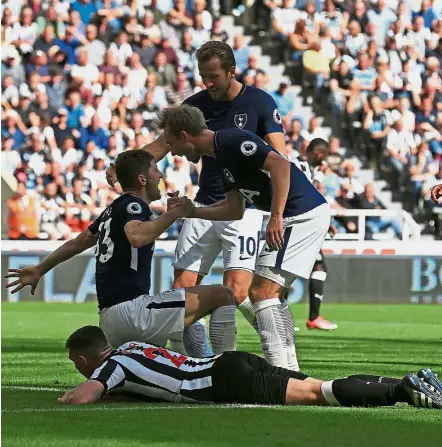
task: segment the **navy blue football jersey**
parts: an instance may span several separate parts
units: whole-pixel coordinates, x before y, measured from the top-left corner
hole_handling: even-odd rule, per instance
[[[270,175],[263,169],[264,163],[269,153],[277,151],[253,133],[232,128],[215,132],[215,144],[216,162],[223,175],[226,191],[236,189],[247,201],[263,211],[271,211],[272,189]],[[290,187],[287,202],[284,210],[283,217],[291,217],[305,213],[326,202],[324,198],[310,182],[300,169],[294,164],[290,162]]]
[[[186,99],[184,103],[196,107],[202,111],[209,129],[215,131],[234,127],[252,132],[262,138],[271,133],[283,132],[281,117],[274,99],[264,91],[244,84],[239,94],[231,101],[218,101],[212,99],[206,89]],[[207,205],[220,201],[224,199],[224,190],[222,176],[218,170],[214,158],[202,156],[202,168],[199,180],[199,189],[194,201]]]
[[[105,209],[89,228],[92,234],[99,235],[95,253],[96,259],[96,284],[98,304],[100,309],[113,306],[119,303],[131,300],[141,295],[149,293],[151,281],[151,266],[154,247],[154,242],[139,248],[132,247],[127,238],[124,229],[126,223],[133,220],[148,221],[152,219],[152,213],[148,205],[138,196],[129,193],[121,196]]]

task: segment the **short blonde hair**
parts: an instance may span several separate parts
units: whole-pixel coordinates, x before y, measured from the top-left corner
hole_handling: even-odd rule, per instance
[[[197,136],[207,129],[204,116],[202,112],[197,108],[184,104],[179,106],[163,109],[158,116],[156,121],[157,127],[164,130],[167,126],[169,130],[173,135],[178,136],[181,131],[185,131],[194,136]]]

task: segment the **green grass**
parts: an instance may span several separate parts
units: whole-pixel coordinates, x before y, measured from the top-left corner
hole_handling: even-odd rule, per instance
[[[76,408],[61,406],[55,403],[60,391],[38,390],[37,387],[64,390],[74,386],[82,380],[69,361],[63,348],[64,341],[69,334],[81,325],[97,323],[96,306],[91,304],[2,303],[2,442],[7,446],[185,446],[301,446],[305,447],[324,446],[393,446],[440,445],[442,437],[442,413],[399,405],[391,408],[363,409],[296,407],[243,408],[236,406],[200,406],[112,404]],[[326,316],[341,325],[334,333],[308,332],[304,326],[307,309],[305,303],[292,306],[293,314],[298,317],[301,330],[297,336],[298,355],[303,370],[314,377],[329,379],[362,372],[399,377],[422,366],[430,366],[442,372],[442,307],[434,306],[325,304],[324,311]],[[239,349],[260,353],[259,339],[242,317],[238,316]]]

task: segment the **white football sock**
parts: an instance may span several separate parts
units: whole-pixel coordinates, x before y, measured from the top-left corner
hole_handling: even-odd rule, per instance
[[[200,358],[209,357],[213,355],[213,352],[208,342],[206,330],[206,323],[204,318],[202,318],[196,322],[192,325],[184,330],[184,347],[190,357]]]
[[[210,319],[209,334],[214,354],[218,354],[227,351],[236,351],[236,332],[235,315],[236,305],[230,305],[228,306],[223,306],[217,309],[211,314]]]
[[[295,323],[288,304],[287,300],[284,300],[280,305],[283,318],[286,336],[287,353],[288,369],[295,371],[300,371],[299,365],[298,363],[295,345]]]
[[[281,311],[280,302],[278,298],[272,298],[257,302],[253,306],[256,314],[261,342],[263,352],[266,360],[273,366],[288,368],[288,364],[287,355],[286,336],[283,318]]]
[[[237,307],[245,318],[255,330],[259,333],[257,321],[253,305],[249,297],[247,297],[243,302],[238,305],[237,306]]]

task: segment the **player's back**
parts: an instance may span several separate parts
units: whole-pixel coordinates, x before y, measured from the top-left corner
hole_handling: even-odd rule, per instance
[[[206,89],[186,99],[185,103],[201,110],[206,120],[206,124],[210,130],[217,131],[223,129],[235,128],[251,132],[263,139],[268,133],[283,132],[280,115],[274,100],[267,92],[251,86],[243,85],[238,95],[231,101],[223,101],[213,100]],[[224,190],[222,177],[217,168],[215,160],[210,157],[202,156],[202,169],[199,180],[199,189],[195,199],[198,202],[207,205],[220,201],[224,199]]]
[[[118,198],[109,206],[103,212],[89,228],[92,233],[98,235],[98,240],[95,253],[96,259],[96,280],[97,296],[100,309],[113,306],[119,303],[131,300],[141,295],[149,293],[151,278],[151,266],[154,247],[154,242],[139,248],[135,248],[130,245],[124,230],[126,223],[133,220],[147,221],[152,219],[152,213],[148,205],[138,196],[131,194],[124,194]]]
[[[277,151],[251,132],[247,132],[232,128],[215,132],[215,146],[216,160],[225,180],[226,189],[233,188],[238,190],[248,202],[253,204],[259,209],[266,211],[271,211],[272,195],[272,187],[270,175],[263,168],[268,153]],[[312,185],[310,181],[294,163],[290,163],[290,187],[284,213],[284,217],[296,216],[307,212],[325,203],[325,199]]]
[[[202,359],[192,358],[155,345],[139,342],[129,342],[122,345],[108,358],[107,363],[95,371],[91,378],[98,380],[105,384],[109,389],[115,386],[116,390],[128,391],[143,396],[176,402],[191,402],[197,400],[205,401],[210,400],[212,393],[212,367],[214,363],[222,354]],[[119,384],[114,383],[119,380]]]

